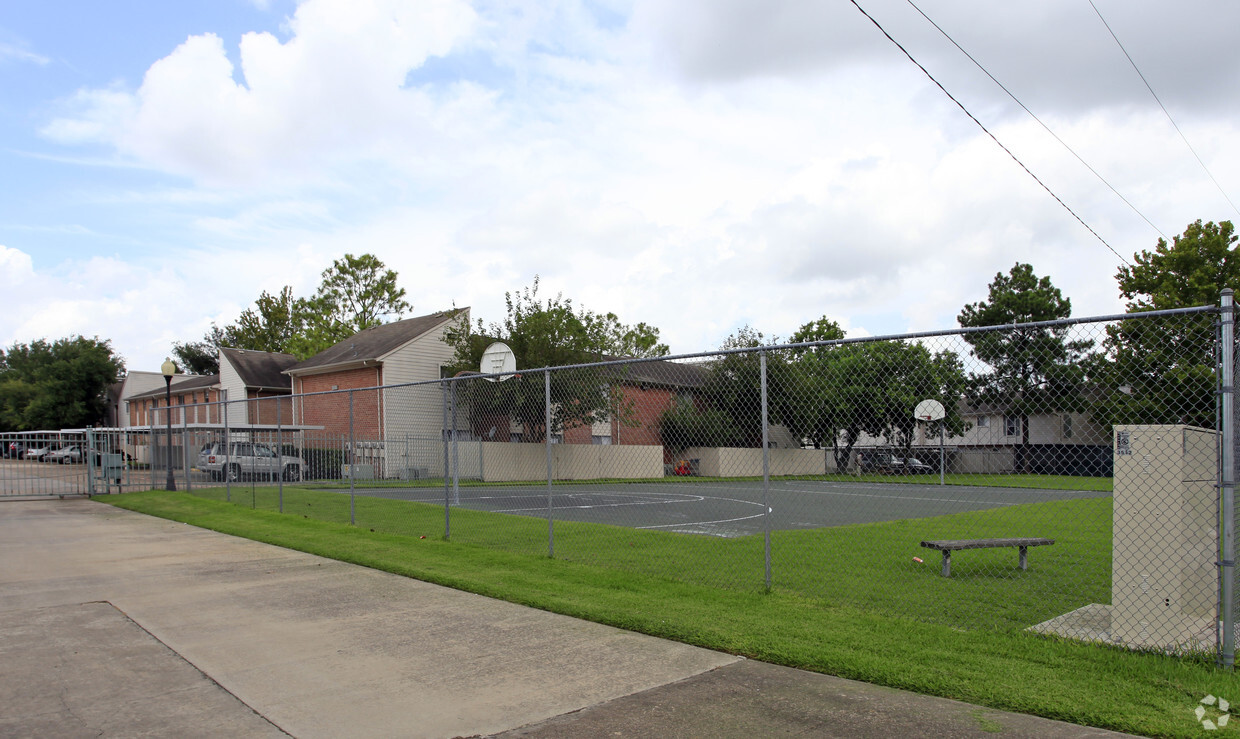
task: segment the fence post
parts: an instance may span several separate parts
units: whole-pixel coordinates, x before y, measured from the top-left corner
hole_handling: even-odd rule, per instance
[[[282,429],[281,407],[280,398],[277,396],[274,401],[276,405],[277,445],[277,458],[278,494],[278,512],[283,513],[283,479],[284,475],[283,464]]]
[[[228,470],[229,470],[231,447],[231,434],[228,417],[228,411],[227,390],[223,390],[222,406],[224,430],[224,464],[222,468],[222,472],[226,483],[226,502],[231,502],[231,482]]]
[[[354,390],[350,389],[348,393],[349,403],[349,437],[348,444],[350,499],[350,524],[355,526],[355,489],[356,467],[356,443],[354,429]]]
[[[764,351],[759,353],[761,386],[762,458],[763,473],[764,543],[765,587],[769,590],[771,586],[771,530],[769,496],[770,476],[769,471],[769,442],[767,355]]]
[[[553,474],[551,420],[551,394],[550,390],[551,372],[549,368],[544,374],[544,428],[547,480],[547,509],[548,531],[548,556],[554,558],[554,526],[552,492]]]
[[[184,483],[184,488],[187,493],[192,492],[190,461],[188,425],[188,421],[186,409],[183,406],[181,411],[182,419],[182,458],[185,482]]]
[[[449,455],[447,435],[446,435],[449,423],[449,395],[448,382],[444,381],[441,385],[442,395],[443,434],[441,434],[442,440],[444,471],[445,540],[450,537],[450,515],[451,495],[449,485]]]
[[[87,473],[87,496],[92,496],[95,492],[95,466],[94,462],[96,445],[94,430],[88,427],[86,430],[86,442],[83,451],[83,459],[85,468]],[[0,446],[4,443],[0,438]],[[102,461],[102,456],[100,456],[100,461]]]
[[[1221,500],[1222,529],[1220,566],[1223,633],[1221,655],[1222,666],[1229,670],[1234,668],[1235,652],[1234,595],[1235,519],[1234,501],[1236,452],[1235,448],[1234,333],[1234,292],[1229,287],[1221,292],[1221,344],[1220,348],[1221,380],[1220,426],[1222,439]]]
[[[453,504],[459,505],[459,466],[460,462],[458,442],[457,401],[457,383],[453,382],[451,386],[451,396],[450,400],[451,410],[452,476],[452,496]]]

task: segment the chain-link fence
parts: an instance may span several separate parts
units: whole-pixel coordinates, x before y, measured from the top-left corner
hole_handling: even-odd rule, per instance
[[[1025,629],[1157,650],[1231,650],[1234,457],[1231,311],[1215,307],[874,338],[746,348],[670,359],[615,361],[497,375],[466,375],[421,383],[236,401],[204,410],[189,406],[160,409],[148,440],[152,482],[259,508],[416,536],[447,536],[456,541],[727,588],[783,590],[836,606],[937,621],[964,628]]]

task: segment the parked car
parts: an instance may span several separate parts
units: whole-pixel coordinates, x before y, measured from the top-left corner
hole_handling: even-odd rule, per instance
[[[901,471],[905,474],[929,474],[933,472],[934,468],[916,458],[910,457],[902,460]]]
[[[898,473],[903,467],[903,460],[888,453],[869,451],[861,451],[858,456],[858,463],[861,472]]]
[[[206,472],[215,480],[224,479],[235,482],[245,477],[274,479],[278,474],[286,481],[298,481],[302,479],[303,460],[299,457],[279,455],[273,447],[267,444],[247,442],[233,442],[228,446],[223,442],[215,442],[204,445],[199,454],[198,468]]]
[[[21,459],[27,449],[27,445],[23,442],[19,441],[11,441],[2,445],[2,450],[5,457],[11,459]]]
[[[83,452],[81,446],[74,444],[70,444],[50,452],[43,456],[43,461],[48,462],[54,462],[63,464],[70,463],[80,463],[83,459]]]
[[[45,442],[43,443],[32,443],[25,451],[23,458],[29,460],[34,460],[38,461],[43,459],[46,455],[56,448],[51,444]]]

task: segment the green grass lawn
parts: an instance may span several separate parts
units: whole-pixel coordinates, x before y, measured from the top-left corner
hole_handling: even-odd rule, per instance
[[[364,497],[356,499],[356,526],[349,526],[349,496],[286,486],[284,493],[285,516],[272,512],[277,492],[269,488],[233,489],[233,504],[182,493],[131,493],[102,499],[123,507],[550,610],[759,659],[972,702],[987,706],[1154,736],[1197,736],[1192,710],[1206,693],[1240,700],[1240,678],[1214,667],[1211,656],[1175,658],[1033,635],[1023,628],[1090,602],[1109,602],[1110,550],[1110,500],[1105,498],[1025,505],[925,519],[776,533],[772,542],[773,590],[763,590],[762,537],[725,539],[568,522],[555,524],[556,558],[547,557],[547,524],[543,520],[453,509],[451,540],[443,540],[443,507]],[[952,579],[938,576],[938,553],[916,546],[921,539],[1001,535],[1051,535],[1057,544],[1030,550],[1030,570],[1017,570],[1015,550],[974,550],[954,555]]]
[[[1086,605],[1109,602],[1111,505],[1109,497],[1012,506],[929,518],[772,533],[772,587],[798,595],[894,615],[916,616],[960,627],[1022,629]],[[766,586],[763,536],[724,538],[557,520],[554,529],[554,555],[559,559],[730,589],[763,590]],[[364,496],[351,496],[337,492],[286,485],[282,494],[285,513],[329,522],[350,523],[374,532],[441,537],[445,530],[444,506]],[[451,540],[521,554],[537,555],[549,553],[546,519],[451,509]],[[1042,535],[1057,540],[1055,545],[1032,549],[1029,571],[1018,570],[1015,549],[971,550],[954,554],[952,578],[940,577],[941,553],[920,547],[921,540]],[[278,510],[281,501],[276,487],[232,488],[232,502],[264,510]],[[224,488],[203,488],[194,494],[217,499],[226,496]]]

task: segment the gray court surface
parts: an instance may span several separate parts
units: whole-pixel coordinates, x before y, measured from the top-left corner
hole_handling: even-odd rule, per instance
[[[1109,492],[901,483],[835,482],[806,480],[772,481],[765,493],[761,481],[648,483],[556,484],[548,491],[547,485],[462,486],[455,492],[441,488],[356,488],[357,494],[443,505],[446,497],[452,504],[470,509],[546,518],[549,508],[555,519],[726,537],[735,537],[763,532],[768,524],[762,513],[769,506],[771,530],[793,530],[926,517],[1024,504],[1110,496]]]

